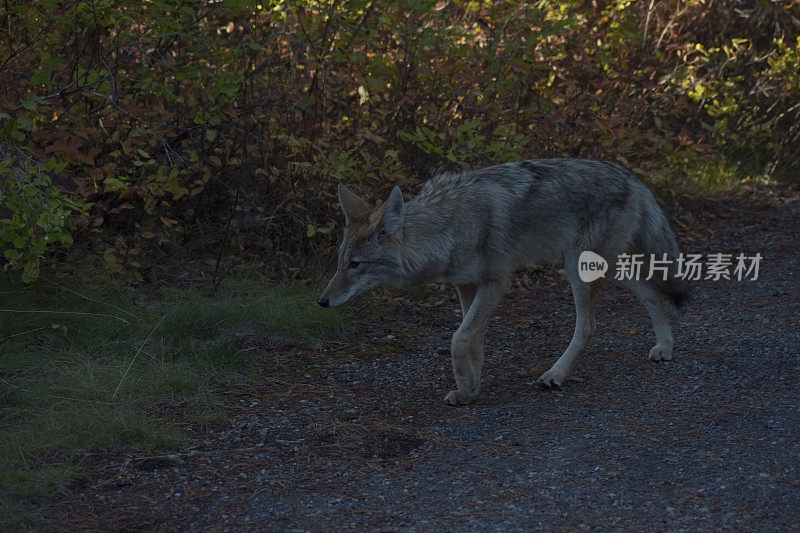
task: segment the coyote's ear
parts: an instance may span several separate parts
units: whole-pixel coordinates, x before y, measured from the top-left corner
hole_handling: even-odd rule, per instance
[[[367,217],[372,209],[367,202],[357,195],[352,192],[343,184],[338,184],[338,196],[340,205],[345,217],[347,226],[356,220]]]
[[[384,231],[389,234],[393,234],[402,228],[403,220],[404,203],[402,193],[399,187],[395,186],[392,190],[387,200],[383,206],[383,210],[380,217],[379,224]]]

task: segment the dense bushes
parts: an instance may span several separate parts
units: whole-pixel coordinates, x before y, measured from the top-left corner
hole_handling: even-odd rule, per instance
[[[599,2],[545,0],[534,3],[456,0],[209,2],[107,0],[8,2],[0,13],[0,135],[1,244],[6,266],[35,275],[52,242],[68,244],[73,234],[82,249],[102,258],[106,271],[160,276],[159,266],[176,257],[206,259],[193,268],[224,273],[226,256],[266,261],[280,277],[317,266],[306,262],[330,245],[335,181],[345,181],[364,191],[378,193],[394,183],[409,189],[438,169],[532,156],[582,156],[618,159],[651,176],[687,171],[686,163],[744,154],[741,175],[790,174],[796,170],[800,107],[797,2],[733,1]]]

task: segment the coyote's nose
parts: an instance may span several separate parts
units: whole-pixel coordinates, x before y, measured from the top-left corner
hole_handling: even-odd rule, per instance
[[[323,307],[329,307],[329,303],[330,303],[328,298],[320,298],[322,299],[318,300],[318,304]]]

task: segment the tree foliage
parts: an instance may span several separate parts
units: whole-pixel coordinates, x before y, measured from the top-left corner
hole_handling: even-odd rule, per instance
[[[58,246],[73,242],[102,258],[109,272],[129,272],[138,277],[157,275],[158,266],[175,257],[210,258],[217,272],[223,252],[264,259],[282,275],[290,275],[330,245],[336,181],[344,181],[363,191],[382,192],[395,183],[411,189],[435,171],[527,157],[560,156],[603,157],[621,161],[648,175],[692,161],[744,154],[748,173],[778,175],[795,173],[800,119],[798,44],[800,9],[795,1],[674,0],[659,2],[552,0],[524,3],[499,0],[275,0],[265,1],[91,0],[21,2],[10,0],[0,8],[0,189],[2,196],[0,239],[6,266],[35,278],[42,260],[58,258]]]

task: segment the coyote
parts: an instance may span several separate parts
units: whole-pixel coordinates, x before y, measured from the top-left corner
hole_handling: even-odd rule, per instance
[[[651,192],[630,171],[614,163],[593,160],[565,159],[535,159],[496,165],[484,169],[436,175],[425,184],[417,197],[405,203],[400,188],[395,186],[384,203],[375,209],[341,183],[337,193],[346,224],[338,254],[338,268],[318,302],[322,307],[335,307],[376,286],[397,286],[428,281],[441,281],[454,283],[464,318],[450,342],[456,389],[447,394],[444,401],[452,405],[467,404],[478,395],[484,355],[484,333],[488,320],[509,286],[514,270],[536,263],[560,264],[571,286],[577,313],[576,327],[571,342],[555,364],[538,379],[544,386],[555,387],[562,385],[595,331],[594,305],[603,277],[587,284],[578,274],[578,257],[584,251],[592,251],[608,261],[609,271],[605,278],[632,291],[642,301],[654,324],[656,343],[649,353],[650,360],[670,360],[674,342],[664,311],[665,295],[679,308],[689,297],[689,285],[677,275],[675,260],[680,255],[675,236]],[[655,276],[650,281],[632,279],[615,280],[616,257],[623,253],[639,253],[671,260],[666,278]]]

